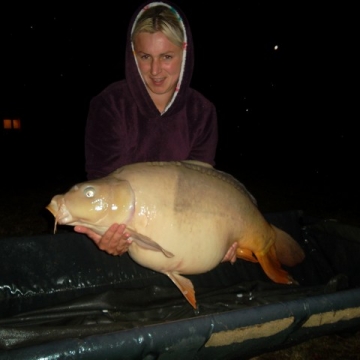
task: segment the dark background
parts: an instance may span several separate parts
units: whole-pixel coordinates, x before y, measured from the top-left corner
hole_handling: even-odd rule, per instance
[[[216,167],[232,173],[250,189],[257,199],[263,212],[302,209],[308,215],[335,219],[360,226],[358,98],[359,60],[359,24],[356,2],[274,1],[243,1],[225,0],[216,3],[196,0],[177,0],[191,23],[195,46],[195,69],[192,85],[214,102],[218,111],[220,135]],[[15,2],[1,2],[0,10],[0,118],[21,118],[22,131],[4,131],[0,125],[0,236],[29,236],[53,232],[53,219],[45,209],[52,196],[85,177],[83,146],[84,128],[90,99],[110,83],[124,77],[124,51],[126,31],[130,17],[141,1],[104,2],[77,4],[61,2],[25,5]],[[328,358],[353,358],[347,353],[357,355],[358,335],[349,343],[343,338],[331,337],[319,347],[313,340],[305,344],[304,359],[313,356]],[[264,359],[282,358],[281,354],[275,354]],[[288,358],[297,354],[289,349]],[[347,351],[343,355],[340,344]]]
[[[217,168],[232,173],[251,188],[255,185],[265,190],[275,185],[282,189],[285,197],[292,196],[292,188],[310,194],[323,192],[327,196],[337,193],[351,203],[358,199],[358,111],[356,107],[358,91],[357,75],[358,29],[355,7],[341,3],[328,3],[260,1],[222,1],[216,4],[200,1],[175,1],[186,14],[191,24],[195,47],[195,69],[192,85],[215,103],[218,111],[220,137],[217,155]],[[124,53],[126,29],[131,15],[142,1],[130,1],[127,5],[105,2],[76,7],[59,3],[55,5],[1,5],[1,29],[0,114],[2,119],[19,117],[22,122],[22,131],[0,131],[1,176],[17,183],[25,178],[27,182],[46,183],[64,178],[78,180],[85,179],[83,146],[84,128],[90,99],[110,83],[124,77]]]

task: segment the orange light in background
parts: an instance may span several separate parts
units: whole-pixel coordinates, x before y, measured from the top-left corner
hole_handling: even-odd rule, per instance
[[[13,129],[21,129],[21,123],[20,119],[13,119]]]
[[[21,129],[21,120],[17,118],[18,119],[3,119],[3,128],[6,129],[13,129],[17,130]]]
[[[3,125],[4,129],[11,129],[12,127],[12,120],[10,119],[4,119],[3,121]]]

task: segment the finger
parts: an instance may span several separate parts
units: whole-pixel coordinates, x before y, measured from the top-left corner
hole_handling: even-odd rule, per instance
[[[87,229],[86,227],[80,226],[78,225],[74,227],[74,231],[80,233],[85,233]]]
[[[236,260],[236,250],[238,245],[235,241],[230,247],[224,257],[221,262],[226,262],[228,261],[233,264]]]
[[[113,223],[103,235],[101,239],[101,246],[105,249],[108,247],[111,242],[112,239],[117,232],[120,225],[115,223],[114,225]]]
[[[119,243],[116,249],[116,252],[119,254],[117,255],[122,255],[127,252],[129,248],[129,244],[125,241],[121,241],[121,243]]]
[[[101,235],[100,235],[96,233],[92,230],[86,227],[80,226],[75,226],[74,229],[75,232],[81,233],[86,235],[97,244],[101,241]]]
[[[110,227],[103,236],[100,243],[98,245],[99,248],[113,255],[117,255],[123,252],[122,249],[123,245],[126,240],[127,236],[123,234],[126,227],[126,225],[122,224],[114,224],[110,226]]]
[[[231,257],[230,263],[233,265],[236,261],[237,260],[236,253],[235,253],[232,258]]]
[[[111,237],[109,240],[108,246],[112,248],[117,248],[120,243],[124,243],[128,237],[127,234],[124,234],[124,231],[126,227],[127,226],[123,224],[119,224],[118,226],[117,224],[116,230],[112,233]],[[115,225],[114,228],[111,230],[114,230],[115,229]]]
[[[121,255],[128,251],[129,249],[129,247],[133,241],[130,234],[128,233],[123,233],[121,238],[118,242],[116,248],[117,253],[120,255]]]

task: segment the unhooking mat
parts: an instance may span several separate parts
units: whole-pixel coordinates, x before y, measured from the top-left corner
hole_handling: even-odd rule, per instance
[[[293,268],[286,268],[300,285],[276,284],[269,280],[258,264],[239,260],[233,265],[224,262],[208,273],[190,276],[196,291],[198,309],[194,310],[167,276],[137,265],[127,254],[117,258],[102,252],[85,236],[71,230],[56,234],[0,239],[0,359],[37,359],[41,358],[100,359],[243,359],[332,332],[353,331],[360,327],[360,229],[333,221],[307,218],[300,210],[264,215],[270,222],[288,232],[299,242],[306,254],[304,262]]]

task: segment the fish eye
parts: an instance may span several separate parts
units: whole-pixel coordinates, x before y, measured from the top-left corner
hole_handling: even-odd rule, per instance
[[[95,191],[94,187],[90,186],[86,187],[83,191],[84,195],[89,198],[90,198],[94,197],[95,193]]]

